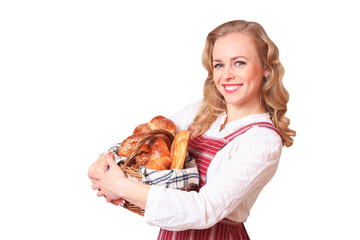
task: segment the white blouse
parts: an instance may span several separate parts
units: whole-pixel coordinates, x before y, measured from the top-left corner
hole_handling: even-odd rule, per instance
[[[249,214],[251,208],[263,187],[267,184],[276,172],[282,149],[282,142],[280,136],[274,131],[268,128],[256,126],[234,139],[218,152],[211,162],[207,172],[207,184],[198,192],[188,192],[157,186],[151,186],[146,205],[145,220],[148,224],[175,231],[190,229],[201,229],[208,228],[225,218],[238,222],[245,222]],[[224,137],[245,125],[256,122],[272,122],[268,113],[251,115],[241,119],[227,123],[224,129],[219,130],[226,118],[226,113],[220,115],[205,134],[211,137],[220,138]],[[201,101],[197,101],[189,105],[171,119],[177,126],[179,131],[185,129],[194,119]]]

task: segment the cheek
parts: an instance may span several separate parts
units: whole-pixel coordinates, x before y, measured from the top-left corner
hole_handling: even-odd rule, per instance
[[[239,70],[237,73],[238,78],[239,77],[247,82],[257,83],[262,81],[262,77],[261,68],[257,67],[259,66],[254,66],[252,67],[245,70],[247,71],[243,71]]]
[[[218,74],[213,74],[213,81],[217,90],[221,93],[222,89],[221,91],[222,87],[220,83],[220,78]]]
[[[218,86],[220,84],[221,74],[218,73],[220,72],[213,72],[213,80],[216,86]]]
[[[219,75],[218,71],[213,71],[213,80],[216,81],[219,79]]]

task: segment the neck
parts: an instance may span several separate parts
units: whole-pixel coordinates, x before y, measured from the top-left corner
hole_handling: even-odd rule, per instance
[[[241,119],[247,116],[255,114],[259,114],[266,113],[266,112],[265,108],[258,103],[254,106],[241,106],[228,104],[227,107],[227,118],[226,122],[230,122],[236,120]]]

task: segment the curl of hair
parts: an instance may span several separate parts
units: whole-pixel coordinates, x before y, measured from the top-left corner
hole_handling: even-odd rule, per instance
[[[219,114],[226,111],[226,104],[224,99],[216,87],[213,78],[213,71],[212,56],[215,40],[230,33],[241,33],[248,34],[253,40],[257,47],[260,58],[264,68],[269,70],[269,75],[263,82],[261,89],[260,99],[267,112],[269,112],[271,119],[279,131],[282,137],[283,145],[290,147],[293,143],[293,138],[297,133],[289,128],[290,120],[284,115],[287,111],[287,104],[289,100],[289,94],[283,85],[282,80],[284,73],[284,69],[279,59],[279,51],[277,47],[270,39],[261,25],[255,22],[249,22],[241,20],[236,20],[222,24],[209,33],[206,39],[205,45],[202,56],[202,63],[208,74],[203,87],[203,102],[192,124],[192,126],[196,129],[192,136],[193,137],[199,136],[208,130]]]

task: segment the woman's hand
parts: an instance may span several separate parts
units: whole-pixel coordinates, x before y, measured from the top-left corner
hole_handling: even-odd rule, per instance
[[[98,166],[91,167],[91,172],[89,169],[89,177],[93,182],[92,189],[98,190],[97,196],[104,196],[108,202],[119,204],[121,196],[120,192],[121,188],[121,184],[122,180],[127,179],[124,173],[121,169],[115,162],[113,154],[111,152],[104,155],[105,162],[102,158],[102,156],[100,156],[98,163],[93,163]],[[106,167],[111,167],[108,171]]]
[[[108,163],[107,163],[105,158],[105,154],[101,154],[99,158],[89,167],[88,174],[89,177],[93,184],[94,183],[97,181],[95,179],[90,177],[93,173],[103,173],[107,171],[108,169]]]

